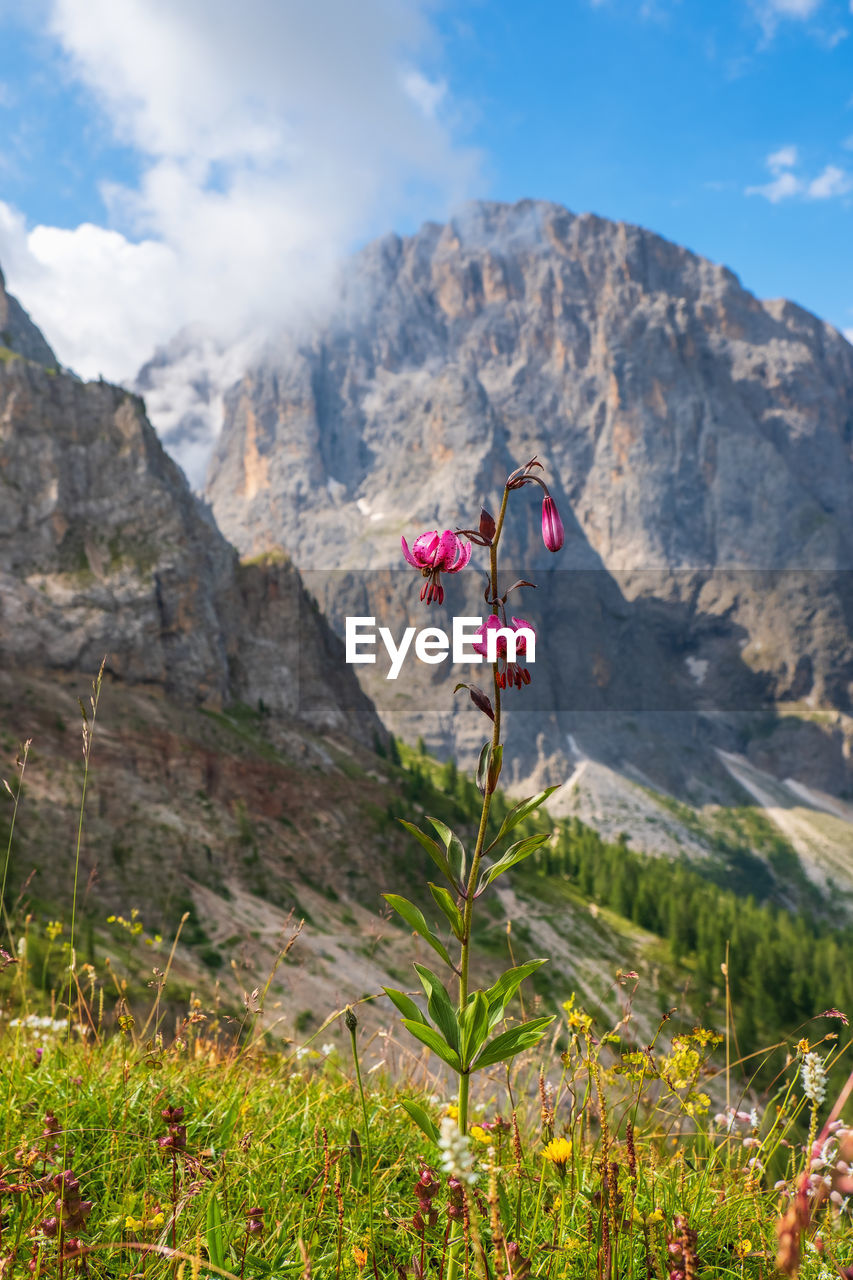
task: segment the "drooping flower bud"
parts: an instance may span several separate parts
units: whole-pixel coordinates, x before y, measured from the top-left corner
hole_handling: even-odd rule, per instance
[[[555,503],[549,493],[543,498],[542,517],[542,533],[544,544],[549,551],[556,552],[562,548],[564,541],[564,527]]]

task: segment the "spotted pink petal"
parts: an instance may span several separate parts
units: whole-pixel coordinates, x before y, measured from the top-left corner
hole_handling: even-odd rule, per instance
[[[436,530],[419,535],[415,541],[412,550],[419,568],[434,568],[435,557],[441,541]]]
[[[441,535],[432,566],[439,571],[451,571],[454,559],[456,557],[459,541],[455,534],[450,530],[445,530]]]
[[[458,557],[455,563],[447,569],[447,572],[456,573],[466,566],[470,560],[472,552],[473,546],[472,542],[467,542],[457,539]]]

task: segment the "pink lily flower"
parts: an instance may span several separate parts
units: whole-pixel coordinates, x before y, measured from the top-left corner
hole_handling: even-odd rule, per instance
[[[440,534],[436,531],[423,533],[416,538],[410,551],[405,538],[401,539],[403,553],[407,561],[421,572],[426,581],[420,595],[421,601],[443,603],[444,591],[440,581],[441,573],[457,573],[468,564],[472,551],[472,544],[461,540],[449,529]]]
[[[519,688],[532,682],[530,672],[522,661],[507,662],[508,648],[506,636],[498,636],[496,647],[498,663],[498,683],[502,689],[514,686]],[[472,642],[472,649],[487,657],[487,634],[489,630],[508,629],[516,631],[527,629],[535,634],[535,630],[531,624],[520,618],[512,617],[511,624],[502,622],[497,615],[491,614],[487,620],[478,630],[479,639]],[[525,635],[519,635],[516,645],[516,659],[522,658],[526,654],[527,642]]]

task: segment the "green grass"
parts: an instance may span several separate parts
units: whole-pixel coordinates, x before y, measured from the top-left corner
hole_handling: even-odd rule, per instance
[[[338,1050],[318,1052],[325,1027],[305,1049],[272,1052],[252,1014],[235,1038],[195,999],[170,1038],[124,1008],[120,1030],[99,1025],[97,983],[83,983],[72,1005],[72,1024],[89,1026],[87,1036],[68,1031],[60,1008],[55,1030],[4,1023],[0,1035],[2,1257],[13,1275],[24,1275],[31,1258],[40,1277],[59,1275],[54,1176],[68,1168],[80,1182],[77,1198],[93,1206],[65,1237],[66,1255],[79,1238],[90,1277],[174,1276],[176,1260],[188,1262],[183,1275],[328,1277],[370,1275],[393,1276],[423,1251],[424,1275],[440,1277],[452,1192],[435,1148],[400,1105],[414,1098],[436,1124],[446,1109],[441,1088],[425,1094],[421,1069],[394,1081],[375,1070],[366,1077],[376,1211],[370,1222],[364,1125],[351,1059]],[[758,1124],[742,1123],[731,1136],[709,1121],[726,1087],[702,1033],[668,1042],[664,1028],[646,1054],[632,1038],[629,1017],[613,1034],[571,1005],[563,1019],[563,1050],[528,1055],[514,1066],[510,1084],[519,1128],[516,1141],[506,1080],[495,1074],[473,1107],[474,1188],[466,1195],[471,1275],[507,1276],[504,1242],[513,1241],[531,1262],[530,1276],[596,1278],[612,1277],[667,1277],[681,1220],[696,1234],[697,1276],[772,1276],[781,1199],[773,1184],[802,1170],[804,1109],[795,1059],[759,1108]],[[825,1259],[847,1265],[853,1245],[849,1216],[824,1207],[817,1216]],[[435,1172],[425,1226],[416,1221],[415,1182],[426,1166]],[[563,1179],[542,1153],[555,1135],[573,1143]],[[734,1105],[740,1104],[744,1074],[736,1068],[728,1081]],[[823,1276],[817,1255],[805,1253],[804,1280]],[[184,1108],[172,1124],[177,1146],[161,1145],[171,1132],[163,1111]],[[540,1068],[551,1086],[542,1109],[537,1086]],[[79,1255],[63,1261],[64,1275],[78,1274]]]
[[[769,1027],[746,1002],[732,1006],[730,995],[738,986],[759,992],[758,972],[812,944],[832,973],[843,963],[844,943],[827,934],[786,932],[773,909],[738,903],[686,867],[633,855],[625,844],[608,845],[579,823],[563,824],[542,858],[526,865],[515,882],[522,909],[511,922],[518,962],[529,956],[535,914],[578,950],[613,937],[629,956],[643,953],[654,989],[651,1026],[633,1007],[638,975],[603,967],[564,1003],[567,973],[552,977],[547,965],[508,1018],[509,1025],[554,1011],[559,1017],[552,1034],[510,1067],[485,1071],[471,1099],[473,1185],[461,1191],[447,1176],[453,1158],[429,1136],[447,1113],[451,1089],[432,1057],[411,1044],[392,1010],[365,1015],[355,1034],[362,1060],[366,1121],[348,1043],[332,1010],[312,1007],[293,982],[289,1007],[276,1011],[272,978],[245,992],[243,1009],[224,1008],[216,974],[238,965],[241,931],[213,946],[187,892],[174,908],[184,917],[181,943],[194,950],[208,970],[205,990],[188,991],[185,974],[172,975],[171,943],[147,936],[139,916],[114,917],[107,938],[79,915],[70,996],[68,924],[49,923],[48,905],[30,901],[25,914],[7,902],[0,953],[0,1277],[394,1279],[408,1274],[445,1280],[451,1215],[462,1214],[466,1255],[462,1273],[482,1280],[670,1280],[680,1270],[699,1279],[774,1276],[778,1222],[807,1166],[811,1137],[821,1132],[849,1068],[850,1044],[841,1018],[811,1017],[804,1027],[772,1033],[770,1048],[752,1051],[756,1032]],[[749,973],[708,971],[708,1020],[722,1023],[724,1038],[685,1022],[684,988],[697,984],[711,952],[698,944],[704,917],[729,909],[775,950],[757,949]],[[477,791],[450,767],[399,747],[400,764],[388,764],[403,813],[418,803],[467,833],[476,814]],[[825,1199],[810,1212],[800,1242],[803,1280],[826,1280],[853,1260],[849,1212]],[[509,942],[503,911],[485,906],[476,928],[480,963],[489,969]],[[657,906],[673,897],[698,937],[680,938],[680,918],[675,910],[665,912],[671,937],[649,932],[631,910],[642,894]],[[817,1052],[830,1070],[826,1101],[810,1113],[799,1078],[804,1053]],[[258,713],[241,706],[213,719],[249,743],[259,734]],[[235,812],[239,840],[247,850],[260,838],[259,827],[245,807]],[[728,1104],[754,1114],[728,1132],[712,1119]],[[57,1222],[57,1179],[65,1170],[77,1180]],[[356,920],[344,889],[326,893],[344,919]],[[517,832],[549,828],[539,814]],[[403,1104],[417,1104],[426,1133]],[[741,1012],[750,1008],[750,1032],[745,1040]],[[297,1039],[281,1042],[283,1020]]]

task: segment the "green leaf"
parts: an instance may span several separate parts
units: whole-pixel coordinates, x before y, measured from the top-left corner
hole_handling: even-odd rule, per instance
[[[243,1264],[247,1273],[262,1276],[268,1276],[273,1270],[273,1264],[255,1254],[247,1252],[243,1258]]]
[[[462,914],[453,898],[447,890],[428,881],[428,886],[434,900],[447,919],[457,939],[461,940],[464,927]]]
[[[460,840],[445,823],[428,815],[428,819],[438,833],[444,844],[448,862],[452,873],[451,880],[460,889],[464,888],[466,871],[466,857],[464,848]]]
[[[351,1131],[349,1142],[349,1152],[351,1179],[354,1186],[360,1187],[362,1170],[364,1162],[364,1156],[359,1133],[353,1128]]]
[[[206,1243],[208,1255],[211,1263],[221,1269],[225,1269],[225,1256],[223,1238],[223,1228],[221,1212],[216,1195],[212,1194],[207,1204],[206,1219]]]
[[[507,1007],[523,981],[545,963],[547,959],[535,959],[524,964],[507,970],[485,994],[490,1013],[490,1021],[489,1030],[491,1031],[504,1016]]]
[[[449,882],[455,888],[459,887],[454,880],[452,872],[445,851],[429,836],[413,824],[405,820],[400,819],[401,825],[415,837],[425,849],[435,864]]]
[[[439,1137],[439,1129],[423,1107],[411,1100],[401,1100],[400,1104],[403,1108],[432,1142],[437,1144]]]
[[[457,1016],[460,1030],[460,1055],[463,1069],[467,1069],[473,1059],[482,1047],[489,1032],[489,1007],[485,994],[479,990],[473,993],[465,1007]]]
[[[487,741],[483,746],[479,758],[476,773],[476,784],[481,794],[486,795],[487,780],[492,749],[491,743]]]
[[[461,1073],[461,1066],[458,1054],[444,1041],[439,1033],[432,1027],[405,1019],[403,1024],[411,1034],[425,1044],[456,1072]]]
[[[434,1023],[439,1029],[447,1042],[455,1051],[459,1051],[459,1029],[456,1017],[456,1013],[445,988],[438,977],[424,966],[416,963],[414,967],[420,979],[428,1001],[428,1012]]]
[[[544,833],[529,837],[514,844],[493,864],[482,873],[476,892],[477,895],[481,894],[487,886],[512,867],[523,860],[551,838],[551,833]]]
[[[440,956],[450,968],[454,967],[447,949],[438,937],[431,931],[427,922],[421,911],[413,904],[399,895],[384,893],[383,897],[402,917],[418,935],[422,937]]]
[[[497,845],[502,838],[517,825],[542,805],[553,792],[559,789],[559,784],[547,788],[535,796],[522,801],[511,810],[504,820],[498,834],[489,846],[489,850]]]
[[[473,1070],[480,1070],[515,1056],[520,1052],[537,1044],[544,1036],[546,1028],[555,1020],[554,1016],[533,1019],[533,1020],[500,1034],[487,1044],[473,1065]]]
[[[404,1018],[414,1021],[418,1021],[427,1026],[427,1021],[414,1001],[406,994],[398,990],[384,987],[383,990]]]

